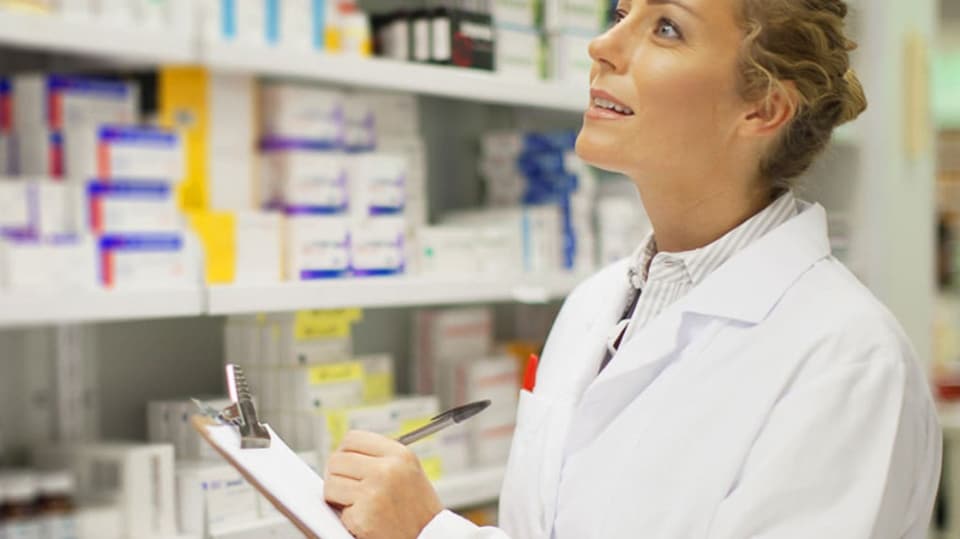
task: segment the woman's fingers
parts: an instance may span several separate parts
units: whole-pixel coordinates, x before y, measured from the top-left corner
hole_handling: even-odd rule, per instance
[[[360,498],[362,486],[360,481],[337,475],[329,477],[325,482],[324,487],[324,496],[326,502],[342,508],[350,507]]]
[[[347,433],[344,437],[340,447],[340,451],[352,452],[375,457],[395,456],[402,455],[405,451],[405,446],[395,441],[380,435],[368,432],[358,431],[352,431]]]
[[[325,481],[331,476],[340,476],[356,480],[362,480],[370,474],[375,472],[377,463],[377,459],[368,455],[340,450],[332,454],[328,460],[325,472]]]

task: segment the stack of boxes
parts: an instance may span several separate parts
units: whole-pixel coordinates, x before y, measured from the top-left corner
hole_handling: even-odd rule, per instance
[[[339,90],[269,81],[261,89],[261,150],[263,169],[258,187],[260,205],[264,209],[286,215],[286,275],[289,280],[311,280],[349,276],[364,277],[402,274],[406,269],[408,228],[425,219],[425,158],[422,143],[415,138],[405,140],[392,137],[406,130],[416,133],[418,110],[413,96],[378,94],[347,94]],[[391,150],[377,150],[382,133],[392,135],[383,145]],[[408,215],[408,199],[412,204],[413,215]]]
[[[515,273],[556,274],[568,272],[588,275],[595,266],[595,242],[593,228],[593,209],[596,181],[593,173],[573,153],[576,136],[575,132],[533,133],[507,131],[490,133],[483,136],[480,172],[485,181],[487,206],[484,210],[454,212],[445,216],[440,225],[420,229],[417,256],[419,266],[424,273],[451,275],[466,273],[505,274]]]
[[[0,9],[15,9],[48,14],[52,16],[62,16],[70,21],[95,19],[111,25],[133,25],[137,27],[174,32],[184,35],[191,29],[192,9],[192,0],[0,0]]]
[[[233,44],[254,47],[275,47],[291,52],[324,51],[369,56],[372,51],[372,40],[369,18],[357,6],[353,0],[328,0],[321,2],[310,0],[205,0],[200,6],[204,38],[207,42]]]
[[[492,5],[492,14],[496,29],[495,56],[496,72],[518,80],[538,80],[547,77],[545,58],[546,53],[543,29],[543,0],[493,0]]]
[[[606,0],[544,0],[544,25],[546,33],[549,53],[547,61],[550,78],[562,82],[580,84],[588,80],[592,62],[587,50],[592,38],[602,33],[610,20],[610,2]]]

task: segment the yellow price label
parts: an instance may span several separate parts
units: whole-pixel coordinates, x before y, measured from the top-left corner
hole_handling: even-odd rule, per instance
[[[342,362],[337,363],[313,366],[308,370],[308,379],[310,385],[319,385],[359,380],[363,380],[364,374],[362,363],[358,362]]]
[[[390,371],[383,373],[367,373],[364,382],[364,402],[367,404],[377,404],[384,403],[392,399],[394,395],[394,376]]]
[[[340,410],[326,412],[326,420],[328,432],[330,436],[330,441],[329,450],[334,451],[340,444],[348,429],[347,415],[346,411]]]
[[[443,467],[442,458],[438,456],[433,456],[420,459],[421,465],[427,477],[432,481],[438,481],[443,475]]]
[[[319,339],[340,338],[350,337],[352,324],[362,319],[362,311],[358,309],[340,309],[336,310],[316,310],[300,311],[295,314],[294,325],[295,338],[299,341]]]

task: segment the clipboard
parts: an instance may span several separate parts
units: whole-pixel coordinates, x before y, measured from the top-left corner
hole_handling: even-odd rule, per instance
[[[207,415],[197,415],[191,418],[192,427],[258,491],[305,536],[311,539],[355,539],[343,525],[337,513],[326,503],[323,492],[324,481],[313,469],[297,456],[269,426],[260,424],[241,369],[233,365],[227,365],[228,388],[233,405],[214,416],[214,411],[206,410]]]

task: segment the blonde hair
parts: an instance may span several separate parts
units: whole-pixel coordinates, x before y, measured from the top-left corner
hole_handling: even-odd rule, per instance
[[[815,159],[829,143],[833,130],[838,126],[856,119],[868,106],[863,86],[850,66],[850,52],[858,46],[845,35],[844,21],[849,10],[844,0],[742,0],[741,20],[746,33],[740,57],[740,92],[745,99],[754,100],[768,98],[772,89],[788,81],[796,86],[797,114],[760,164],[760,176],[781,186],[806,171]]]

